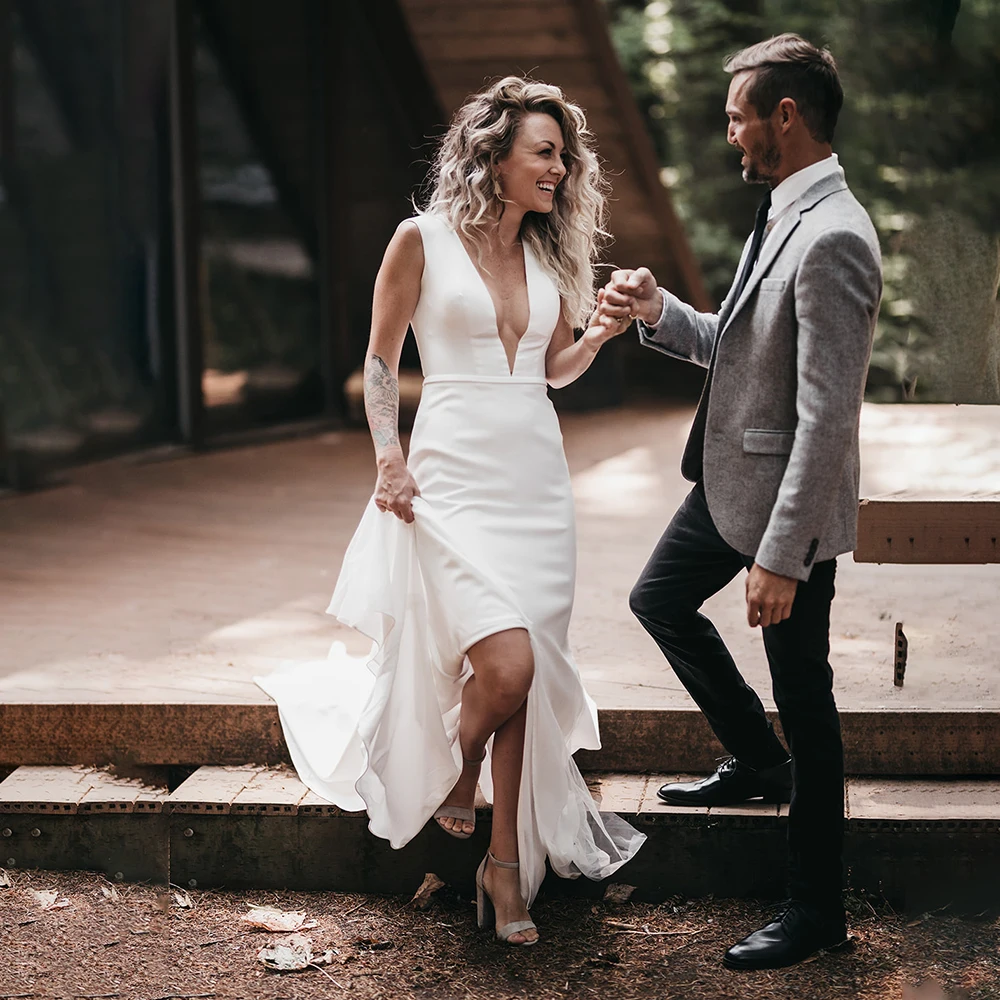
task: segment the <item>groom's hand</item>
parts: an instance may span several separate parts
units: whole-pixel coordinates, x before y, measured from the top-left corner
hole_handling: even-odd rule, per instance
[[[797,579],[783,576],[769,571],[755,563],[751,567],[746,584],[747,615],[748,623],[751,627],[767,627],[778,623],[790,617],[798,583]]]
[[[659,321],[663,306],[662,294],[651,271],[644,266],[634,270],[626,269],[613,272],[606,288],[607,308],[627,308],[630,314],[636,316],[648,325],[654,325]]]

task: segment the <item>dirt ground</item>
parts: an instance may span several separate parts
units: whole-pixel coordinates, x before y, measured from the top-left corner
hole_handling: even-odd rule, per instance
[[[521,997],[686,1000],[824,1000],[838,996],[858,1000],[979,1000],[1000,997],[1000,921],[990,918],[960,919],[943,911],[906,920],[876,901],[849,899],[852,945],[835,954],[823,954],[789,970],[735,974],[718,962],[726,946],[769,917],[772,908],[759,902],[672,900],[658,906],[627,901],[627,887],[614,886],[603,901],[542,897],[532,912],[544,936],[532,949],[509,949],[476,930],[472,903],[444,886],[422,911],[406,899],[315,893],[160,891],[146,885],[109,884],[103,877],[89,874],[11,872],[1,877],[0,922],[0,998],[117,998],[159,1000],[181,997],[266,1000],[350,996],[363,1000],[407,998],[438,1000]],[[332,949],[331,963],[286,973],[266,970],[256,956],[260,947],[282,941],[285,935],[251,930],[240,919],[251,903],[301,911],[318,924],[304,931],[318,954]]]

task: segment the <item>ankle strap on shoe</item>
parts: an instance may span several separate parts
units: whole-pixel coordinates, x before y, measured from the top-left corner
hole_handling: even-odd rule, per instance
[[[490,860],[496,867],[504,869],[510,869],[514,870],[519,869],[519,862],[505,862],[497,860],[495,856],[490,852],[487,853]]]

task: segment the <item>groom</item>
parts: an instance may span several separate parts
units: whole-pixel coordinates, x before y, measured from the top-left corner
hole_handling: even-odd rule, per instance
[[[859,473],[859,415],[882,286],[879,243],[869,217],[850,192],[831,144],[843,94],[833,58],[794,34],[785,34],[752,46],[729,59],[728,140],[742,154],[743,180],[768,186],[734,283],[717,315],[699,313],[660,287],[647,268],[614,272],[601,309],[624,322],[637,314],[642,344],[709,369],[682,463],[682,474],[695,484],[658,543],[631,594],[631,609],[658,645],[731,756],[709,779],[665,785],[658,794],[667,803],[696,806],[732,804],[755,798],[791,803],[788,824],[790,901],[777,918],[730,948],[722,961],[734,969],[761,969],[793,965],[819,949],[835,947],[848,938],[841,896],[844,780],[842,742],[829,661],[829,623],[837,555],[855,548]],[[747,623],[761,628],[776,702],[790,756],[771,728],[758,695],[746,684],[718,632],[698,608],[745,568]]]

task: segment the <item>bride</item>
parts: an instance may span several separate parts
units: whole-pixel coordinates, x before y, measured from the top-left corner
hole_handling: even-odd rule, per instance
[[[364,664],[339,652],[337,709],[324,715],[277,683],[264,685],[277,699],[290,753],[305,784],[345,808],[366,808],[372,832],[401,848],[433,817],[445,834],[465,840],[474,832],[476,783],[493,803],[490,848],[476,877],[480,927],[493,920],[497,936],[511,945],[534,945],[539,935],[527,912],[549,865],[562,877],[606,878],[634,855],[646,838],[614,814],[600,814],[571,756],[576,749],[600,747],[596,711],[569,653],[567,637],[575,581],[575,527],[570,481],[558,422],[546,388],[566,386],[586,371],[601,346],[629,325],[594,309],[594,261],[604,208],[603,182],[582,111],[553,86],[510,76],[469,99],[457,113],[435,162],[432,193],[424,210],[398,226],[376,279],[371,337],[365,367],[365,403],[377,461],[377,487],[347,552],[329,611],[374,640],[372,657]],[[398,360],[409,325],[416,337],[425,382],[406,458],[398,437]]]

